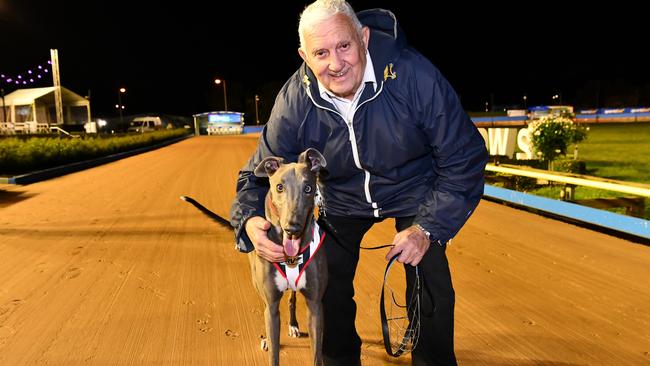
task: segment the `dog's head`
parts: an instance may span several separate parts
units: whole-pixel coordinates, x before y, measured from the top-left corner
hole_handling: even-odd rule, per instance
[[[284,163],[283,159],[278,157],[268,157],[262,160],[256,168],[254,174],[259,177],[268,177],[270,185],[269,193],[270,201],[267,201],[266,214],[267,218],[277,229],[282,231],[282,242],[286,256],[292,257],[297,255],[302,240],[303,234],[313,213],[318,173],[327,165],[325,159],[319,151],[310,148],[300,154],[297,163]]]

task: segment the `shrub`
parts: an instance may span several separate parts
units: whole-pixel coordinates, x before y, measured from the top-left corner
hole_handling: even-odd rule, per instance
[[[7,175],[13,175],[91,159],[152,145],[163,141],[182,136],[188,133],[184,128],[174,130],[164,130],[143,134],[112,137],[56,138],[50,138],[32,137],[28,139],[10,138],[0,139],[0,174]]]
[[[580,125],[574,123],[572,116],[567,114],[555,115],[545,116],[539,119],[533,121],[528,125],[529,135],[534,150],[541,159],[548,162],[549,169],[552,169],[552,162],[558,157],[566,154],[567,148],[571,143],[577,143],[585,139],[587,129]]]

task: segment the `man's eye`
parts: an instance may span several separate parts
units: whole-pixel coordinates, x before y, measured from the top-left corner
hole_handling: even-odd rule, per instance
[[[350,47],[350,43],[345,43],[341,45],[340,48],[344,50],[349,48]]]
[[[304,192],[308,194],[312,192],[312,187],[309,185],[305,185],[304,190]]]
[[[284,190],[284,186],[281,184],[277,184],[276,187],[277,192],[283,192]]]

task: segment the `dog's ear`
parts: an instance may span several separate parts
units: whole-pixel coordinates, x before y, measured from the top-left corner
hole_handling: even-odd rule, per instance
[[[298,159],[298,163],[303,163],[307,165],[312,172],[317,172],[326,167],[327,165],[326,161],[322,154],[317,150],[313,148],[310,148],[301,153]]]
[[[269,177],[273,175],[279,168],[283,162],[283,158],[276,157],[270,156],[272,157],[267,157],[262,160],[254,170],[254,175],[258,177]]]

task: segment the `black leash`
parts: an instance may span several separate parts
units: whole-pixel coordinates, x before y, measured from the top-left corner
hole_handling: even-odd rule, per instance
[[[356,254],[351,251],[342,244],[338,239],[336,235],[337,231],[329,222],[323,215],[319,215],[317,222],[320,226],[325,228],[330,236],[339,246],[350,254],[356,257]],[[360,246],[360,249],[369,250],[374,250],[392,247],[395,245],[391,244],[387,244],[385,245],[381,245],[373,247],[368,247]]]
[[[214,221],[223,226],[232,229],[232,227],[229,221],[218,215],[202,205],[192,198],[187,196],[180,196],[181,199],[193,205],[197,208],[203,213]]]

